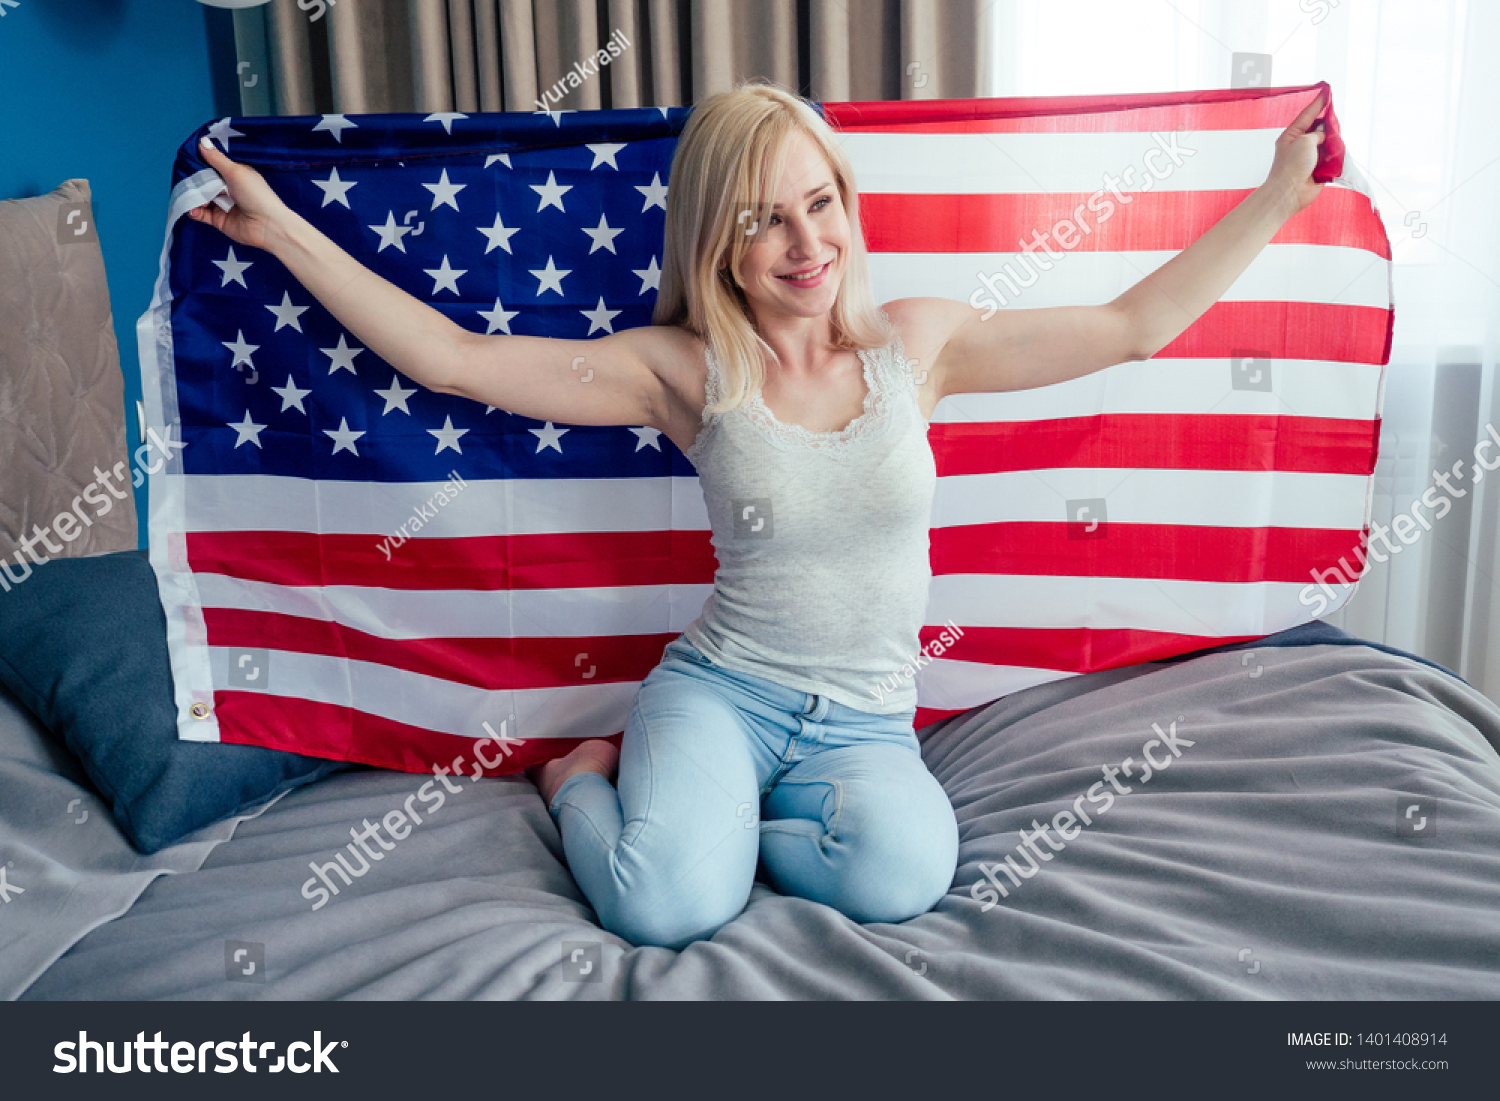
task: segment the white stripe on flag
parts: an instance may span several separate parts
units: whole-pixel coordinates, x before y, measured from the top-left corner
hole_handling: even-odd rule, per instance
[[[1040,262],[1019,252],[931,253],[871,252],[868,261],[878,301],[931,296],[948,298],[984,308],[1032,308],[1093,304],[1110,301],[1176,256],[1178,250],[1074,251],[1052,258],[1039,250]],[[1361,248],[1305,243],[1277,243],[1267,245],[1218,300],[1225,302],[1303,302],[1390,308],[1387,260]],[[992,279],[994,294],[981,281],[981,275]],[[988,297],[995,307],[983,304]]]
[[[1149,132],[1046,133],[842,133],[839,140],[851,158],[860,193],[947,194],[1092,193],[1102,188],[1104,173],[1113,175],[1120,192],[1254,189],[1266,181],[1281,129],[1183,131],[1175,135],[1180,163],[1176,165]],[[1128,166],[1136,168],[1129,184],[1120,178]],[[1173,135],[1164,131],[1162,141],[1170,145]],[[1154,164],[1157,173],[1170,173],[1163,178],[1147,170]]]
[[[674,478],[474,480],[446,505],[431,509],[435,517],[425,521],[417,537],[459,537],[660,530],[709,530],[709,519],[697,478]],[[414,507],[431,500],[444,483],[428,482],[371,483],[257,475],[191,475],[180,476],[193,531],[278,531],[373,535],[376,543],[412,519]]]
[[[641,586],[503,591],[440,590],[406,590],[358,586],[290,586],[197,572],[196,576],[203,607],[269,612],[337,623],[384,639],[448,638],[589,637],[680,632],[698,616],[714,587],[710,584]]]
[[[1066,500],[1108,496],[1111,521],[1188,525],[1356,529],[1362,526],[1367,478],[1359,475],[1289,472],[1090,468],[1048,468],[975,475],[948,475],[937,480],[932,526],[1017,520],[1063,520]],[[264,476],[187,476],[183,479],[195,532],[274,530],[379,536],[393,530],[433,493],[431,483],[390,483],[370,494],[365,483],[325,482],[315,495],[305,479]],[[557,480],[507,483],[517,492],[546,491],[553,518],[565,517],[572,508],[590,519],[584,531],[709,531],[706,508],[697,479],[674,478],[671,509],[662,507],[662,479],[618,479],[597,483]],[[438,512],[414,538],[451,538],[503,534],[505,483],[476,481],[455,501]],[[1018,398],[1014,395],[958,395],[943,401],[944,421],[971,420],[975,400]],[[532,530],[541,520],[526,513]],[[218,575],[201,572],[199,582]],[[603,513],[585,511],[597,504]]]
[[[644,586],[628,588],[560,589],[515,592],[405,591],[368,587],[328,586],[321,589],[283,586],[199,574],[199,585],[205,608],[241,608],[332,621],[383,638],[581,638],[679,632],[700,613],[712,586]],[[936,627],[951,619],[963,626],[1126,628],[1217,637],[1271,633],[1306,619],[1309,609],[1296,598],[1304,583],[1266,582],[1238,583],[1099,577],[950,574],[933,577],[925,622]]]
[[[1297,600],[1304,583],[1261,582],[1231,583],[1104,577],[1034,576],[953,574],[933,577],[926,615],[927,624],[945,623],[950,617],[962,627],[1134,629],[1213,637],[1266,635],[1311,619],[1310,608]]]
[[[527,689],[486,690],[380,664],[346,658],[271,650],[265,694],[354,708],[394,721],[455,736],[478,739],[488,736],[482,724],[487,720],[495,729],[513,713],[517,719],[506,729],[507,736],[525,739],[555,737],[605,737],[623,728],[639,684],[620,682]],[[215,690],[245,690],[228,682],[227,673],[231,657],[242,650],[209,646],[208,651]]]
[[[1283,472],[1060,468],[944,477],[938,480],[930,522],[933,528],[972,524],[1026,521],[1067,521],[1066,501],[1106,498],[1108,522],[1192,526],[1312,528],[1355,531],[1363,528],[1368,477],[1360,475]]]
[[[1032,667],[982,664],[937,657],[932,660],[918,675],[919,706],[941,710],[967,710],[1023,689],[1077,675],[1073,672],[1038,669]]]
[[[1272,391],[1234,389],[1230,360],[1216,359],[1156,359],[1124,363],[1066,382],[1024,390],[951,395],[938,402],[931,423],[980,423],[1036,421],[1099,414],[1168,414],[1201,416],[1206,419],[1216,415],[1280,415],[1338,419],[1373,420],[1382,368],[1378,365],[1277,358],[1270,363]]]

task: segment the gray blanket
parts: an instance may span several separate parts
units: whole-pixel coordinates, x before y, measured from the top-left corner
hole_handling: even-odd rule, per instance
[[[180,843],[149,856],[138,854],[114,823],[108,803],[96,794],[78,762],[5,690],[0,687],[0,999],[13,1000],[56,959],[92,929],[125,912],[154,878],[197,870],[214,846],[232,836],[238,823],[269,810],[275,799],[248,813],[201,829]]]
[[[857,925],[831,909],[756,887],[746,911],[711,939],[680,951],[632,947],[600,929],[563,863],[559,837],[533,787],[522,778],[469,783],[349,885],[320,905],[310,863],[325,864],[362,824],[401,806],[421,778],[371,769],[339,774],[290,794],[208,851],[158,854],[182,873],[152,880],[128,910],[55,932],[76,942],[53,963],[43,943],[4,938],[4,952],[36,951],[35,961],[3,971],[11,977],[45,969],[24,992],[24,999],[955,998],[1469,999],[1500,998],[1500,710],[1455,677],[1363,646],[1319,645],[1207,655],[1177,664],[1142,665],[1035,687],[923,730],[924,756],[956,806],[962,844],[953,887],[934,911],[900,925]],[[74,875],[73,887],[121,881],[110,908],[122,909],[144,872],[128,861],[112,874],[93,863]],[[50,904],[71,888],[59,880],[0,909],[0,938],[26,902]],[[23,833],[0,787],[0,852],[12,851]],[[33,778],[55,803],[66,785],[38,761]]]

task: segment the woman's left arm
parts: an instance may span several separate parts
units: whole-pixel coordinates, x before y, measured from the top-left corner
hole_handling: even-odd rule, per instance
[[[1132,336],[1133,358],[1150,358],[1183,332],[1226,292],[1287,221],[1315,200],[1324,185],[1310,179],[1324,135],[1321,130],[1309,130],[1326,98],[1322,92],[1277,139],[1274,161],[1267,180],[1182,252],[1118,297],[1114,305],[1125,313]]]
[[[927,349],[937,394],[1018,390],[1067,381],[1125,361],[1149,359],[1179,335],[1221,297],[1288,220],[1315,200],[1324,186],[1311,179],[1323,137],[1322,129],[1311,129],[1327,98],[1322,91],[1277,139],[1274,160],[1266,181],[1175,257],[1110,302],[1099,305],[1000,310],[986,321],[970,304],[935,298],[909,299],[888,303],[909,345]]]

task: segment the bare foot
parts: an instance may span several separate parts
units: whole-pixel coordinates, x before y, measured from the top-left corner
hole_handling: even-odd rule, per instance
[[[562,783],[574,774],[585,771],[596,772],[612,781],[618,767],[619,751],[612,742],[602,739],[591,739],[582,742],[566,755],[543,763],[526,770],[527,776],[537,786],[545,804],[549,806]]]

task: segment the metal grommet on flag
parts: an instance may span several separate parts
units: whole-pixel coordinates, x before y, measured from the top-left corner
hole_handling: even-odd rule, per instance
[[[208,705],[202,702],[196,702],[190,706],[190,712],[194,718],[202,720],[208,717],[211,710]]]

